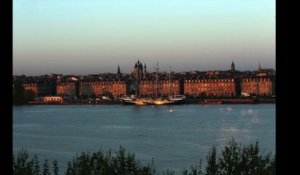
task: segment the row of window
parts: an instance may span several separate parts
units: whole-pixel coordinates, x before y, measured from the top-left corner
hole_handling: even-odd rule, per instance
[[[192,83],[207,82],[232,82],[235,80],[233,79],[211,79],[207,80],[185,80],[185,83]]]
[[[92,86],[91,86],[88,85],[84,86],[80,86],[80,88],[100,88],[98,87],[106,88],[104,87],[111,88],[123,88],[127,87],[124,85],[120,85],[116,86],[118,85],[114,86],[116,85],[110,86],[105,85],[107,86],[104,85]]]
[[[153,85],[144,85],[141,87],[146,88],[154,88],[157,86]],[[169,85],[164,85],[162,86],[158,85],[158,88],[169,88]],[[178,87],[178,85],[170,85],[170,87],[174,87],[172,88]]]
[[[262,78],[260,79],[243,79],[243,82],[254,82],[261,81],[259,82],[264,81],[270,82],[272,80],[270,79]]]
[[[125,84],[124,82],[98,82],[90,83],[86,82],[84,83],[79,84],[82,85],[103,85],[101,84],[107,85],[107,84],[111,85],[112,84],[113,85],[118,84],[116,85],[122,84],[126,85]]]
[[[206,83],[203,83],[205,84],[185,84],[185,87],[189,87],[198,86],[202,87],[203,86],[207,87],[208,86],[212,87],[225,86],[232,86],[235,84],[229,83],[218,83],[214,84],[208,83],[210,84]]]

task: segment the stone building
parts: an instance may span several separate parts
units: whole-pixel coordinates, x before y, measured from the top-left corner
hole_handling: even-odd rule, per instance
[[[71,81],[67,82],[57,82],[56,87],[56,89],[57,95],[62,96],[74,97],[78,96],[78,83],[75,81]]]
[[[93,97],[97,97],[101,95],[105,95],[110,94],[114,96],[114,97],[118,97],[122,96],[126,94],[126,85],[125,81],[82,81],[84,82],[80,82],[79,89],[79,95],[83,97],[86,96]]]
[[[187,96],[195,96],[193,97],[200,96],[204,96],[202,95],[209,96],[236,96],[237,94],[237,80],[234,78],[200,78],[202,79],[192,80],[185,80],[184,83],[184,94]]]
[[[275,77],[265,76],[253,76],[251,77],[243,77],[242,79],[241,86],[241,90],[242,94],[247,95],[260,95],[258,96],[274,95],[275,93]]]
[[[132,73],[132,75],[135,79],[140,80],[143,78],[147,71],[146,68],[146,63],[143,67],[143,65],[139,60],[135,63]]]
[[[38,83],[22,83],[22,86],[25,88],[23,89],[27,91],[31,91],[36,95],[34,96],[38,96],[39,92],[38,94]]]
[[[40,81],[42,82],[38,82],[22,83],[22,84],[25,90],[29,91],[30,90],[34,93],[36,97],[39,96],[54,95],[55,93],[55,91],[53,90],[55,87],[55,85],[51,83],[53,82],[47,81]]]
[[[156,95],[156,90],[157,92],[157,96],[163,96],[176,95],[180,94],[180,87],[179,80],[170,80],[172,81],[166,80],[161,80],[157,81],[157,85],[155,80],[142,80],[140,83],[139,87],[140,91],[140,96],[145,97],[155,97]]]

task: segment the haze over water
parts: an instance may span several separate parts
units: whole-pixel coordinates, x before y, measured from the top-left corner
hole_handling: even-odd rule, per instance
[[[142,164],[150,163],[153,157],[158,171],[167,169],[179,171],[183,168],[189,168],[189,166],[198,164],[200,159],[206,160],[206,156],[212,145],[216,145],[218,150],[224,146],[224,143],[234,137],[237,142],[244,144],[254,143],[258,140],[262,150],[266,153],[270,152],[275,153],[275,104],[257,104],[255,105],[183,105],[173,106],[173,112],[169,112],[170,106],[143,106],[103,105],[82,105],[78,106],[74,105],[67,106],[61,105],[21,106],[19,107],[13,106],[13,150],[15,154],[23,147],[32,154],[38,154],[40,158],[58,159],[60,167],[60,172],[64,173],[67,161],[71,160],[74,155],[83,151],[96,151],[101,147],[104,152],[111,148],[113,152],[118,150],[119,146],[122,145],[131,153],[135,153],[136,157]]]

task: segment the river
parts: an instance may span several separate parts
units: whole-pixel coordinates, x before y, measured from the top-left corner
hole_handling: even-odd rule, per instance
[[[157,171],[169,169],[179,172],[184,168],[188,168],[192,165],[197,165],[200,159],[206,160],[205,157],[213,144],[220,150],[224,146],[225,142],[234,137],[237,142],[244,144],[255,143],[258,139],[261,149],[266,153],[275,153],[275,104],[231,105],[207,105],[192,104],[188,105],[160,106],[138,106],[116,105],[47,105],[13,106],[13,151],[16,155],[23,147],[32,155],[37,154],[42,160],[46,158],[50,160],[57,159],[59,163],[61,175],[65,171],[67,163],[77,153],[84,151],[98,151],[100,147],[105,153],[109,148],[116,152],[121,144],[128,151],[135,154],[137,159],[144,165],[151,162],[153,157]]]

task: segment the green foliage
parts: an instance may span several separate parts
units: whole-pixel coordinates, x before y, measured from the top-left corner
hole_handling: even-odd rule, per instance
[[[236,174],[241,171],[239,161],[240,163],[241,147],[234,141],[236,140],[231,140],[224,148],[219,159],[219,166],[220,174]]]
[[[13,91],[13,104],[18,105],[20,105],[28,103],[29,101],[33,101],[35,97],[35,93],[31,90],[25,90],[21,83],[17,82],[15,84],[14,82]]]
[[[216,148],[217,147],[213,146],[211,151],[208,153],[207,160],[206,174],[209,175],[217,175],[218,169],[218,164],[217,159]]]
[[[31,90],[25,90],[24,97],[24,99],[26,103],[30,101],[33,101],[35,97],[35,93]]]
[[[50,175],[51,173],[49,169],[48,160],[45,160],[44,163],[43,168],[43,172],[40,171],[41,164],[40,166],[39,160],[37,155],[34,155],[34,158],[32,159],[29,158],[29,155],[27,151],[22,149],[18,154],[16,158],[13,154],[13,175]],[[58,174],[58,171],[57,172]]]
[[[222,150],[218,158],[217,152],[215,146],[213,146],[207,157],[207,165],[204,173],[201,168],[201,162],[199,166],[193,166],[189,169],[184,169],[182,174],[187,175],[231,175],[275,175],[275,158],[270,155],[272,154],[263,155],[259,148],[258,141],[254,144],[249,144],[248,146],[244,146],[238,145],[234,139],[233,139],[228,142]]]
[[[184,175],[204,175],[204,174],[201,167],[202,161],[201,159],[198,166],[191,166],[190,169],[184,169],[182,173]]]
[[[29,156],[27,151],[22,149],[19,153],[17,157],[13,156],[13,174],[16,175],[26,175],[33,174],[33,161],[29,160]]]
[[[258,141],[254,144],[256,145],[250,144],[247,146],[240,146],[236,143],[234,139],[232,139],[224,148],[219,159],[219,168],[220,174],[233,174],[254,175],[252,174],[258,175],[262,175],[275,174],[275,158],[271,158],[271,154],[263,155],[262,154],[259,148]]]
[[[58,169],[59,171],[58,167],[57,162],[55,159],[52,163],[53,163],[53,171],[54,175],[58,175]]]
[[[34,165],[33,174],[35,175],[39,175],[40,173],[40,166],[39,162],[38,157],[36,154],[34,157],[33,163],[34,161]]]
[[[142,166],[139,162],[135,160],[135,154],[126,153],[125,149],[121,146],[118,152],[113,156],[110,149],[105,155],[100,149],[98,152],[92,154],[83,152],[75,157],[72,162],[73,163],[69,162],[67,170],[66,175],[74,175],[72,174],[81,175],[101,174],[108,175],[149,175],[153,174],[153,170],[151,166]]]
[[[42,175],[50,175],[51,174],[49,170],[49,164],[47,158],[44,162],[43,167],[43,171]]]
[[[24,104],[25,102],[24,93],[25,95],[25,90],[23,86],[22,87],[21,83],[16,82],[15,84],[14,82],[13,89],[13,104],[20,105],[20,104]]]
[[[206,157],[207,163],[204,171],[201,166],[202,161],[201,160],[197,166],[192,166],[188,169],[183,169],[182,174],[185,175],[275,175],[275,157],[272,157],[271,154],[262,154],[259,148],[258,142],[244,146],[237,144],[233,138],[224,147],[218,156],[216,148],[214,145]],[[119,150],[113,154],[110,150],[105,153],[100,150],[98,152],[90,153],[83,152],[79,155],[76,155],[73,160],[68,162],[67,169],[65,173],[67,175],[156,175],[175,175],[174,171],[167,170],[160,173],[155,173],[154,160],[146,166],[141,165],[135,158],[135,155],[126,152],[124,147],[120,146]],[[52,174],[49,167],[48,160],[44,160],[43,169],[41,173],[38,157],[35,155],[33,159],[29,159],[27,151],[21,150],[16,158],[13,154],[13,175],[48,175]],[[57,161],[53,160],[53,175],[59,175]]]

